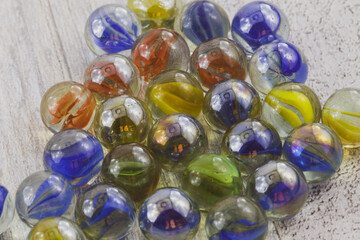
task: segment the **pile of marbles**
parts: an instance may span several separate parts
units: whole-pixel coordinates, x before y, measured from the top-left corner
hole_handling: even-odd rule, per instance
[[[205,230],[209,239],[265,239],[268,229],[268,221],[278,221],[294,216],[305,205],[309,192],[308,185],[326,181],[339,169],[343,155],[343,147],[360,147],[360,90],[348,88],[334,93],[322,108],[316,94],[304,85],[308,72],[306,59],[297,47],[286,41],[290,29],[285,16],[275,5],[264,2],[252,2],[239,9],[231,24],[225,11],[215,3],[208,1],[196,1],[183,6],[181,0],[170,1],[128,0],[127,7],[116,5],[105,5],[94,11],[86,22],[85,37],[89,48],[98,56],[85,70],[84,83],[64,82],[54,85],[43,96],[40,111],[45,126],[54,133],[44,149],[44,170],[34,173],[22,182],[16,193],[16,209],[21,219],[32,228],[27,239],[123,239],[133,230],[136,220],[146,239],[192,239],[197,232],[201,221],[200,211],[206,212]],[[0,232],[6,230],[13,216],[14,206],[5,188],[0,187]],[[157,188],[160,174],[178,173],[182,187]],[[221,154],[210,150],[208,137],[210,130],[218,135]],[[252,84],[245,81],[248,75]],[[261,102],[261,93],[266,95]],[[228,38],[230,30],[233,40]]]

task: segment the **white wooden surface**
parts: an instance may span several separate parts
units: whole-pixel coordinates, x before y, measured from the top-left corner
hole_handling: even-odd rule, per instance
[[[72,80],[81,82],[85,67],[95,57],[86,46],[83,36],[83,30],[87,18],[92,11],[103,4],[112,3],[125,3],[126,0],[76,0],[0,0],[0,161],[0,183],[7,186],[13,198],[19,184],[25,177],[42,168],[42,152],[47,141],[52,135],[41,122],[39,111],[41,98],[45,91],[55,83]],[[277,1],[270,1],[276,3],[287,15],[291,26],[290,41],[302,49],[310,65],[309,79],[306,84],[315,90],[322,103],[337,89],[344,87],[360,87],[359,75],[360,71],[360,0],[317,0],[307,1],[299,0]],[[345,157],[339,172],[327,182],[313,187],[308,201],[304,209],[292,219],[272,224],[268,239],[360,239],[360,150],[345,150]],[[16,215],[10,229],[0,237],[0,239],[25,239],[29,230]],[[246,0],[216,0],[228,12],[230,20],[241,6],[250,1]],[[162,175],[162,184],[177,185],[176,177]],[[144,239],[136,228],[127,239]],[[201,228],[196,239],[205,239],[203,228]]]

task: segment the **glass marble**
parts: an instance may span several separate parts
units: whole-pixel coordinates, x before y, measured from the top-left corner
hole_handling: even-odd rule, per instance
[[[139,202],[145,199],[157,186],[160,176],[160,166],[152,151],[147,147],[138,143],[128,143],[119,145],[112,149],[106,156],[102,165],[101,175],[104,182],[113,184],[125,190],[135,202]]]
[[[38,222],[30,232],[26,240],[87,240],[84,234],[78,226],[73,222],[65,218],[61,217],[50,217],[42,220]]]
[[[264,210],[269,220],[283,220],[291,217],[300,211],[306,202],[309,192],[308,186],[302,172],[294,165],[285,161],[275,160],[277,161],[271,161],[261,166],[249,177],[246,190],[248,195],[260,204],[260,205]]]
[[[230,25],[227,13],[218,5],[213,2],[209,1],[197,1],[188,3],[184,6],[175,19],[174,28],[177,32],[181,33],[187,41],[191,49],[192,50],[201,43],[205,41],[213,38],[222,37],[227,37],[230,29]]]
[[[74,191],[68,180],[59,174],[44,171],[40,171],[31,175],[25,179],[23,181],[18,188],[16,195],[16,209],[22,221],[23,221],[30,226],[33,226],[41,220],[48,217],[61,216],[69,219],[73,219],[74,213],[74,206],[76,199]]]
[[[346,88],[337,91],[329,97],[323,107],[322,114],[322,122],[326,125],[333,129],[340,138],[344,147],[360,147],[360,89],[350,88]]]
[[[140,90],[141,83],[140,80],[140,74],[138,69],[132,61],[132,60],[122,55],[118,54],[108,54],[96,58],[87,68],[84,75],[84,86],[90,90],[99,101],[101,101],[107,98],[125,94],[137,96]]]
[[[236,79],[245,80],[247,69],[247,60],[246,55],[242,49],[232,40],[225,38],[215,38],[200,44],[195,50],[191,56],[190,63],[191,72],[198,77],[203,88],[206,92],[211,87],[217,83],[229,79]]]
[[[74,82],[61,82],[51,87],[43,96],[40,107],[41,118],[46,127],[54,133],[58,132],[65,129],[73,128],[77,128],[86,130],[90,128],[95,114],[96,102],[94,97],[90,90],[86,88],[81,84]]]
[[[145,94],[145,102],[148,106],[154,119],[158,119],[172,113],[184,113],[196,117],[201,113],[203,101],[203,92],[198,82],[193,75],[181,70],[167,70],[154,77],[152,81],[149,84]]]
[[[303,84],[299,83],[283,83],[273,88],[267,95],[263,103],[261,119],[272,125],[278,132],[281,138],[284,138],[288,136],[291,130],[305,123],[319,122],[321,117],[321,106],[318,98],[312,90]]]
[[[163,168],[169,171],[178,172],[182,172],[193,158],[203,153],[207,147],[208,143],[208,140],[203,127],[195,118],[185,114],[172,114],[164,117],[157,121],[152,128],[148,136],[148,145],[154,152],[157,159]]]
[[[192,240],[199,228],[201,216],[197,204],[190,199],[187,195],[180,190],[175,188],[163,188],[156,191],[145,201],[141,207],[138,220],[140,228],[145,237],[150,240]]]
[[[279,135],[273,127],[265,122],[255,119],[248,119],[239,123],[238,123],[233,126],[224,134],[221,146],[222,154],[229,157],[231,159],[236,163],[241,173],[247,175],[254,171],[258,167],[265,163],[267,161],[276,159],[281,157],[282,151],[282,143]]]
[[[249,118],[259,118],[261,113],[261,102],[259,94],[256,91],[251,85],[243,81],[235,79],[229,79],[213,86],[205,95],[203,106],[203,114],[205,120],[213,130],[222,133],[229,129],[234,124]]]
[[[108,4],[100,7],[90,14],[85,26],[85,39],[88,46],[92,52],[98,55],[117,53],[125,51],[129,51],[132,47],[135,41],[141,33],[141,23],[135,14],[129,9],[120,5],[114,4]]]
[[[301,125],[299,128],[294,129],[286,139],[284,143],[283,151],[288,161],[295,165],[303,172],[307,182],[310,183],[317,183],[325,181],[333,175],[339,169],[343,156],[343,151],[341,141],[334,131],[322,124],[318,123]]]
[[[275,41],[262,46],[257,49],[252,56],[249,63],[249,73],[251,81],[255,88],[266,95],[273,87],[285,82],[294,82],[303,83],[306,81],[308,73],[308,67],[306,59],[299,49],[290,43],[282,41]]]
[[[280,40],[286,40],[289,35],[289,25],[285,16],[281,10],[273,4],[261,1],[255,1],[247,4],[240,8],[237,13],[236,13],[231,25],[231,31],[233,39],[243,48],[248,55],[251,55],[258,48],[262,45],[269,43],[277,39]]]
[[[121,95],[107,100],[100,105],[97,112],[94,123],[94,130],[96,136],[105,147],[110,149],[122,143],[137,142],[143,142],[145,139],[152,124],[152,116],[147,106],[143,102],[136,98],[128,95]]]
[[[241,176],[235,164],[228,158],[222,155],[214,154],[203,154],[193,159],[186,168],[183,174],[181,184],[182,188],[194,201],[198,203],[200,208],[206,210],[213,206],[217,201],[225,197],[242,193],[242,189],[243,189]]]
[[[155,29],[151,29],[140,36],[135,42],[131,52],[133,61],[140,71],[141,80],[147,82],[160,73],[165,70],[172,69],[187,70],[190,57],[190,51],[183,37],[173,30],[162,28]]]
[[[245,196],[234,195],[226,198],[218,202],[209,210],[205,224],[205,229],[209,240],[265,240],[268,230],[268,221],[264,211],[260,206],[249,197]]]
[[[15,210],[14,204],[10,196],[8,191],[5,187],[0,185],[0,234],[6,231],[7,229],[10,225],[13,219],[14,215],[14,208]]]
[[[44,158],[45,169],[58,173],[68,179],[73,187],[81,187],[91,182],[100,171],[101,167],[101,160],[103,159],[104,155],[100,142],[91,134],[81,129],[67,129],[69,130],[64,130],[54,135],[49,141],[45,147],[43,158]]]
[[[127,7],[133,11],[137,16],[140,20],[144,31],[153,28],[163,27],[168,28],[173,28],[174,21],[175,17],[178,13],[182,6],[183,5],[182,0],[128,0]]]
[[[100,184],[102,183],[92,186],[82,193],[79,196],[76,206],[75,214],[76,222],[80,227],[88,238],[90,240],[100,239],[105,240],[119,240],[124,238],[129,234],[133,227],[135,222],[135,206],[129,195],[124,191],[119,188],[106,184]]]

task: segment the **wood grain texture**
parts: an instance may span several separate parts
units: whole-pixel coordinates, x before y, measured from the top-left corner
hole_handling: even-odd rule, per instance
[[[85,68],[95,56],[87,47],[83,35],[85,23],[89,14],[99,6],[109,3],[125,3],[126,0],[80,0],[76,1],[70,0],[1,0],[0,14],[2,21],[0,29],[0,71],[1,75],[0,102],[0,183],[8,187],[13,199],[17,188],[24,178],[34,172],[42,169],[42,155],[45,144],[52,135],[42,124],[39,111],[41,99],[46,90],[56,83],[70,80],[81,82]],[[275,3],[287,14],[291,28],[290,41],[300,48],[307,57],[309,65],[309,77],[307,83],[318,95],[322,104],[337,89],[350,86],[360,88],[359,74],[360,36],[360,4],[358,0],[308,1],[299,0],[283,1],[271,1]],[[339,172],[324,184],[312,186],[310,196],[304,209],[292,219],[271,224],[268,239],[360,239],[360,150],[353,149],[345,151],[345,157]],[[0,236],[0,239],[13,240],[22,240],[26,238],[29,229],[16,215],[10,229]],[[228,12],[230,20],[241,6],[250,1],[236,0],[216,0]],[[163,173],[161,179],[161,186],[178,186],[179,176],[173,174]],[[210,151],[219,151],[218,136],[212,133]],[[128,239],[144,239],[136,227]],[[202,224],[196,239],[206,239]]]

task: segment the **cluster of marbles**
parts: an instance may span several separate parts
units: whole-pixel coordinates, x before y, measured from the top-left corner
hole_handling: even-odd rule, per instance
[[[154,192],[141,206],[139,214],[139,225],[142,232],[147,239],[156,240],[182,240],[193,239],[200,225],[200,213],[197,204],[190,199],[184,192],[176,188],[162,188]]]
[[[343,157],[343,151],[340,138],[336,134],[336,133],[326,126],[319,123],[301,125],[300,127],[293,130],[285,140],[283,150],[284,154],[288,160],[299,168],[303,172],[307,182],[310,183],[316,183],[324,181],[331,177],[339,168]]]
[[[49,141],[45,147],[44,154],[44,161],[45,169],[58,173],[68,179],[73,187],[80,187],[85,185],[92,181],[93,178],[100,172],[101,166],[101,162],[104,156],[101,144],[95,137],[88,132],[80,129],[67,129],[55,134]]]
[[[8,191],[5,187],[0,185],[0,234],[6,231],[7,227],[8,228],[12,221],[14,216],[14,211],[15,209],[14,204],[10,196]]]
[[[157,186],[160,176],[160,168],[158,160],[155,157],[153,152],[147,147],[138,143],[128,143],[119,145],[112,149],[106,156],[102,164],[101,175],[105,183],[110,183],[122,188],[128,193],[135,202],[143,201]]]
[[[108,54],[95,58],[89,65],[85,71],[84,78],[84,86],[91,91],[98,100],[102,100],[108,97],[112,97],[120,95],[132,95],[137,96],[140,90],[141,83],[140,80],[140,74],[138,69],[130,59],[118,54]]]
[[[193,158],[203,153],[207,149],[208,140],[203,127],[197,119],[185,114],[171,114],[159,119],[153,126],[147,138],[148,145],[154,152],[157,159],[163,168],[169,171],[182,172]]]
[[[170,0],[172,1],[166,0],[127,0],[127,7],[133,11],[137,16],[141,22],[143,30],[148,30],[148,29],[160,27],[173,28],[175,17],[178,13],[182,6],[182,0]]]
[[[122,143],[137,142],[143,142],[148,134],[152,121],[152,117],[148,108],[141,100],[129,95],[123,95],[112,98],[110,98],[101,104],[98,108],[94,122],[94,131],[96,136],[104,146],[110,149]]]
[[[59,217],[61,216],[67,218],[72,219],[74,215],[74,206],[76,199],[74,190],[66,178],[58,174],[44,171],[39,171],[25,178],[18,188],[16,194],[16,209],[21,219],[30,226],[33,226],[41,220],[48,217]]]
[[[199,79],[204,90],[207,90],[215,84],[228,79],[236,79],[245,80],[247,69],[247,60],[245,52],[233,41],[227,38],[215,38],[200,44],[193,53],[190,60],[190,64],[191,72],[195,74]]]
[[[314,92],[311,89],[304,85],[299,83],[283,83],[273,88],[264,99],[261,118],[265,121],[273,126],[278,132],[281,138],[285,138],[289,135],[290,131],[305,123],[310,123],[319,122],[321,117],[321,106],[318,98]]]
[[[261,109],[261,103],[259,94],[256,91],[251,85],[243,81],[235,79],[229,79],[213,86],[205,95],[203,106],[203,113],[205,121],[207,122],[212,129],[218,132],[224,132],[234,124],[249,118],[256,118],[260,117]]]
[[[196,117],[200,114],[203,102],[203,93],[199,84],[193,75],[190,74],[181,70],[167,70],[154,77],[148,86],[145,95],[145,102],[148,106],[154,119],[158,119],[172,113],[184,113]]]
[[[170,29],[162,28],[158,28],[156,29],[152,29],[139,36],[134,45],[131,52],[133,62],[139,68],[141,79],[146,82],[150,81],[154,77],[165,70],[173,69],[177,69],[186,71],[188,67],[188,63],[190,58],[190,51],[185,41],[180,34]]]
[[[340,138],[344,146],[349,147],[360,147],[360,109],[359,105],[360,99],[360,89],[350,88],[346,88],[338,91],[331,95],[324,105],[322,112],[322,122],[326,125],[333,129]]]
[[[92,92],[86,88],[81,84],[74,82],[61,82],[51,87],[44,95],[41,102],[40,109],[41,117],[43,122],[48,129],[55,133],[68,128],[78,128],[86,130],[91,126],[95,114],[96,102]]]
[[[134,13],[129,9],[120,5],[112,4],[105,5],[95,10],[89,17],[86,23],[85,30],[85,39],[87,44],[91,51],[98,55],[123,52],[131,49],[135,41],[142,31],[140,22]]]
[[[129,195],[125,191],[111,185],[101,183],[92,186],[79,195],[75,210],[75,221],[80,227],[88,238],[89,240],[102,239],[122,239],[128,235],[134,226],[135,218],[135,206]]]

